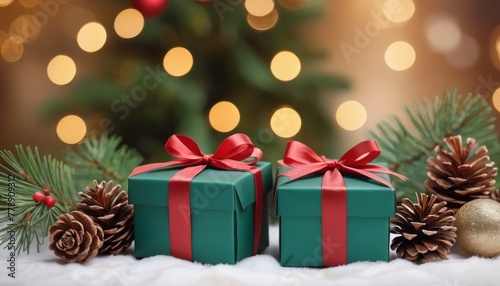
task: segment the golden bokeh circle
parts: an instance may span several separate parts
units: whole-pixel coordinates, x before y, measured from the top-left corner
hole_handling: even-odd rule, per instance
[[[360,103],[356,101],[346,101],[339,106],[336,112],[336,120],[339,126],[344,129],[349,131],[353,131],[358,129],[362,127],[366,123],[367,117],[367,113],[365,107]]]
[[[301,68],[301,63],[299,58],[293,53],[289,51],[281,51],[275,55],[271,62],[270,67],[272,74],[278,79],[282,81],[288,81],[292,80],[298,76],[300,72]]]
[[[215,104],[211,109],[209,113],[209,121],[211,126],[216,130],[220,132],[228,132],[236,128],[240,121],[240,114],[238,109],[233,103],[226,101],[222,101]]]
[[[386,0],[383,5],[383,13],[386,18],[390,21],[394,23],[402,23],[408,21],[413,15],[415,11],[415,3],[411,0]]]
[[[60,140],[67,144],[75,144],[81,141],[85,136],[87,130],[86,125],[83,119],[78,116],[74,115],[69,115],[62,118],[58,123],[56,128],[56,132]]]
[[[247,21],[250,26],[254,29],[258,31],[265,31],[275,27],[278,21],[278,13],[276,9],[273,9],[270,13],[264,16],[260,17],[255,16],[251,14],[247,14]]]
[[[9,5],[14,1],[12,0],[0,0],[0,7],[5,7]]]
[[[301,118],[297,111],[289,107],[282,107],[275,111],[272,116],[270,120],[270,124],[271,128],[276,135],[283,138],[289,138],[294,136],[300,131],[302,123]]]
[[[10,62],[15,62],[19,60],[22,56],[24,53],[24,46],[22,38],[18,36],[12,36],[3,41],[0,51],[1,50],[2,57],[3,57],[5,61]]]
[[[492,96],[492,101],[493,105],[498,112],[500,112],[500,87],[498,87],[494,92]]]
[[[245,0],[244,6],[248,13],[258,17],[261,17],[266,15],[270,13],[274,8],[274,1],[272,0]]]
[[[65,55],[58,55],[52,59],[49,63],[47,67],[47,73],[50,80],[55,84],[59,85],[63,85],[67,84],[72,81],[76,74],[76,66],[74,61],[69,57]]]
[[[85,51],[90,53],[95,52],[99,50],[103,47],[106,42],[107,38],[107,34],[105,29],[103,25],[99,23],[95,22],[91,22],[84,25],[79,31],[77,37],[77,41],[80,48]]]
[[[414,64],[416,57],[415,51],[409,43],[401,41],[398,41],[393,43],[386,49],[385,54],[385,61],[388,67],[396,71],[401,71],[405,70],[409,68]]]
[[[122,38],[128,39],[133,38],[140,34],[144,27],[144,23],[145,21],[143,15],[138,10],[131,8],[121,11],[116,17],[114,23],[114,27],[116,34]]]
[[[164,68],[168,74],[179,77],[184,75],[188,73],[191,69],[193,65],[193,58],[191,53],[186,48],[182,47],[174,47],[166,53],[164,58],[163,63]]]

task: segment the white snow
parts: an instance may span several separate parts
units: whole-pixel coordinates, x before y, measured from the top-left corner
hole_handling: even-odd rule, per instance
[[[271,246],[261,255],[248,258],[235,265],[204,265],[181,260],[167,256],[157,256],[138,260],[133,257],[133,245],[125,254],[114,256],[100,256],[93,259],[86,264],[66,263],[54,255],[46,245],[40,253],[22,254],[16,257],[16,278],[8,278],[7,260],[10,256],[8,251],[3,248],[0,252],[0,285],[140,285],[144,286],[155,285],[216,285],[220,286],[231,285],[500,285],[499,273],[500,265],[500,258],[490,259],[475,257],[469,257],[456,246],[448,260],[418,265],[399,259],[391,252],[391,262],[358,262],[343,266],[321,269],[281,267],[277,261],[278,247],[278,226],[272,226],[270,230]]]

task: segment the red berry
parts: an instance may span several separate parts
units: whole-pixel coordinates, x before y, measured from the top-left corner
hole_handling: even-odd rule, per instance
[[[46,196],[50,195],[50,189],[46,188],[44,188],[43,191],[44,195]]]
[[[33,199],[36,203],[40,203],[44,201],[45,199],[45,195],[43,193],[39,192],[35,192],[33,195]]]
[[[169,1],[167,0],[132,0],[132,3],[133,7],[143,14],[144,17],[155,17],[160,15],[163,13],[167,6]]]
[[[56,203],[55,199],[51,196],[46,196],[44,201],[45,205],[49,208],[52,208],[55,204]]]

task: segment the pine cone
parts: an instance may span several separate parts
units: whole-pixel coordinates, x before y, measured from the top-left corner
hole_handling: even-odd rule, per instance
[[[104,233],[100,226],[96,225],[95,224],[90,217],[79,211],[74,211],[69,214],[62,214],[54,224],[49,229],[49,240],[50,242],[49,249],[53,251],[56,256],[63,258],[69,262],[75,262],[84,263],[97,255],[99,249],[103,244]]]
[[[128,204],[128,196],[124,190],[120,191],[121,185],[113,186],[114,182],[112,181],[107,182],[103,181],[99,184],[95,179],[93,182],[94,188],[86,187],[86,193],[80,192],[77,195],[82,198],[82,202],[76,203],[77,210],[81,211],[88,215],[96,224],[100,225],[104,232],[104,244],[98,253],[105,254],[118,254],[130,246],[133,240],[134,235],[133,218],[133,206]]]
[[[494,164],[487,155],[489,150],[484,146],[477,148],[476,140],[471,138],[467,138],[466,146],[462,148],[462,139],[460,135],[449,137],[444,140],[451,150],[450,152],[437,146],[434,150],[437,156],[436,158],[431,157],[427,160],[428,166],[427,176],[429,177],[425,182],[425,187],[428,194],[435,194],[440,201],[447,201],[449,209],[457,210],[464,204],[469,201],[480,198],[488,198],[494,190],[495,184],[495,178],[497,174],[497,169]]]
[[[490,195],[490,199],[495,200],[495,201],[500,202],[500,189],[495,189]]]
[[[398,234],[391,242],[391,249],[396,251],[397,256],[416,263],[423,263],[447,258],[455,242],[456,232],[456,228],[453,224],[454,218],[454,212],[446,207],[446,202],[443,201],[436,204],[437,198],[434,194],[429,198],[427,194],[421,193],[419,198],[417,194],[417,205],[407,198],[404,198],[402,204],[397,207],[397,213],[392,221],[393,225],[390,229],[391,233]]]

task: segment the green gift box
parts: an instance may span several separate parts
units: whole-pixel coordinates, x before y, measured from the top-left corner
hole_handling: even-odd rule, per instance
[[[232,264],[252,255],[254,231],[255,191],[254,177],[251,172],[222,170],[208,167],[200,173],[192,180],[190,188],[190,201],[192,244],[193,261],[211,264],[225,263]],[[169,207],[173,207],[168,203],[168,182],[181,168],[170,169],[154,170],[129,177],[129,202],[134,205],[135,251],[135,257],[140,258],[156,255],[170,255]],[[273,186],[272,169],[270,162],[259,162],[253,165],[261,170],[263,179],[263,199],[261,231],[258,252],[269,246],[267,203],[267,198]]]
[[[289,182],[289,177],[278,177],[276,193],[276,212],[279,216],[280,230],[280,262],[282,266],[322,267],[323,255],[322,220],[327,218],[322,218],[321,197],[322,174],[314,175]],[[395,214],[395,193],[393,189],[365,177],[343,175],[347,191],[347,259],[347,263],[359,261],[389,261],[389,236],[390,220]],[[292,169],[287,167],[280,167],[278,175]],[[388,181],[390,181],[389,175],[384,174],[376,174]],[[326,249],[326,253],[335,255],[333,250]]]

